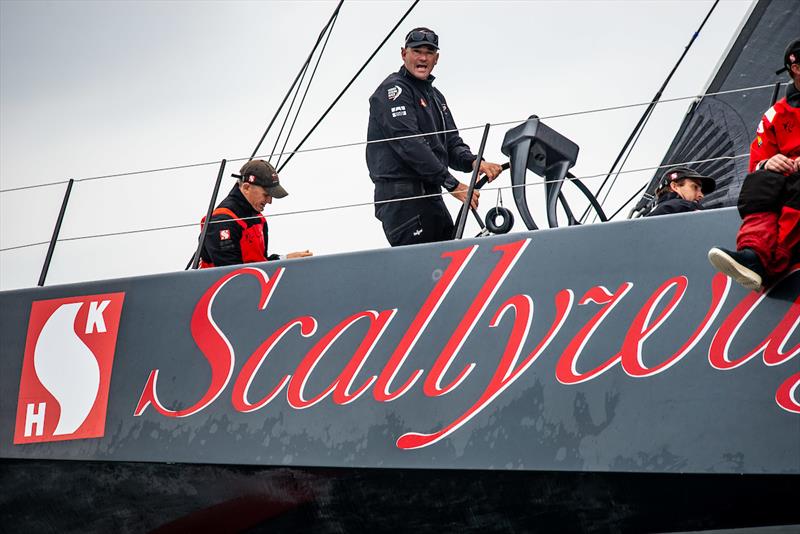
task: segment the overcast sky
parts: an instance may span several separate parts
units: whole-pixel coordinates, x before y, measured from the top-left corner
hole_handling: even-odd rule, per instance
[[[334,1],[116,2],[20,2],[0,1],[0,189],[202,162],[217,162],[184,170],[141,174],[75,183],[61,234],[62,238],[195,223],[205,214],[221,159],[248,158],[335,5]],[[388,74],[399,69],[402,38],[412,26],[430,26],[440,35],[441,57],[434,73],[467,143],[477,152],[482,130],[468,127],[651,100],[713,2],[709,1],[583,1],[530,2],[422,0],[306,144],[307,149],[365,141],[369,95]],[[281,213],[372,201],[372,191],[362,146],[298,153],[280,175],[290,196],[266,207],[270,223],[270,254],[310,248],[317,256],[388,246],[371,206],[292,215]],[[195,248],[199,226],[58,243],[47,285],[182,270]],[[411,1],[345,1],[289,145],[292,149],[410,5]],[[635,108],[545,121],[581,146],[574,175],[605,173],[645,108]],[[667,89],[664,98],[701,94],[751,6],[750,0],[721,2]],[[66,185],[0,193],[0,249],[49,240]],[[627,169],[658,166],[689,105],[689,100],[658,106],[627,165]],[[36,285],[47,245],[0,251],[0,290]],[[623,174],[606,207],[611,213],[652,176],[652,172]],[[492,127],[485,156],[491,161],[506,161],[499,150],[507,125]],[[544,225],[542,187],[527,192],[537,222]],[[226,195],[242,162],[229,162],[219,199]],[[496,203],[496,193],[484,193],[480,213]],[[258,153],[269,156],[277,127]],[[466,235],[475,235],[478,225],[469,220]],[[495,185],[511,185],[505,172]],[[455,214],[458,203],[449,197],[446,202]],[[510,192],[504,193],[505,205],[514,205]],[[518,217],[514,232],[525,229]],[[586,180],[593,190],[600,182]],[[453,173],[466,183],[468,175]]]

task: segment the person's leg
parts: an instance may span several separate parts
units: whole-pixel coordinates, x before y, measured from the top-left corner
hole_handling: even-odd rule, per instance
[[[452,239],[454,228],[452,218],[440,197],[435,197],[401,201],[383,204],[376,211],[376,215],[382,223],[384,232],[391,246],[399,246],[444,241]]]
[[[376,210],[376,216],[381,220],[385,236],[392,247],[421,243],[423,235],[422,222],[419,216],[418,200],[402,200],[397,202],[386,203]]]
[[[774,268],[777,274],[784,272],[790,266],[793,251],[800,245],[800,173],[795,173],[787,178],[785,192],[785,203],[780,213],[778,221],[778,229],[777,242],[774,257]]]
[[[432,232],[431,242],[437,241],[445,241],[453,239],[455,228],[451,214],[447,209],[442,197],[433,197],[426,200],[430,207],[426,211],[428,215]]]
[[[783,175],[766,171],[758,171],[747,176],[741,189],[737,205],[743,221],[737,235],[735,252],[719,247],[712,248],[708,253],[708,257],[713,266],[748,289],[757,290],[763,286],[765,278],[774,277],[774,256],[778,241],[778,218],[781,207],[781,199],[786,179]]]
[[[779,216],[783,207],[787,191],[787,177],[782,174],[763,170],[751,174],[746,177],[739,195],[737,206],[743,222],[737,237],[737,250],[749,248],[755,251],[762,263],[768,276],[773,276],[780,271],[780,266],[775,264],[775,254],[778,244]]]
[[[766,272],[771,273],[770,267],[774,262],[774,252],[777,246],[778,239],[778,213],[772,212],[761,212],[745,215],[736,238],[736,247],[737,251],[749,249],[755,252]]]

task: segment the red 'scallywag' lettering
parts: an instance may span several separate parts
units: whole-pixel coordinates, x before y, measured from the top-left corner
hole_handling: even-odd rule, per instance
[[[712,299],[706,315],[687,340],[677,351],[657,365],[649,368],[644,364],[642,354],[644,342],[660,327],[664,324],[680,303],[688,286],[688,280],[683,276],[674,277],[665,281],[649,298],[636,315],[623,340],[620,351],[592,370],[582,373],[577,372],[577,359],[591,336],[608,315],[633,286],[631,282],[624,282],[612,295],[604,286],[596,286],[587,291],[579,303],[585,306],[589,301],[604,305],[570,342],[556,365],[556,377],[562,384],[575,384],[587,381],[597,377],[619,362],[629,377],[649,377],[664,371],[682,359],[699,341],[708,330],[721,309],[730,287],[730,279],[719,273],[712,281]],[[662,300],[674,289],[673,295],[657,316],[653,317]]]
[[[533,318],[533,300],[527,295],[516,295],[507,300],[497,311],[491,321],[490,327],[496,327],[506,312],[510,310],[515,311],[514,324],[503,354],[489,383],[480,397],[469,409],[451,423],[439,431],[428,434],[410,432],[400,436],[396,443],[397,447],[403,449],[414,449],[429,446],[450,435],[478,414],[523,374],[544,351],[562,327],[572,306],[573,296],[571,290],[562,290],[556,296],[556,315],[549,331],[522,363],[516,365],[524,343],[527,338]]]
[[[318,322],[312,315],[299,316],[277,329],[248,357],[233,385],[231,403],[236,410],[247,413],[260,409],[278,397],[285,388],[288,403],[294,410],[312,407],[331,395],[333,403],[344,406],[363,396],[372,386],[374,400],[388,403],[407,393],[425,372],[420,368],[411,373],[399,388],[392,387],[402,367],[421,335],[477,250],[477,244],[441,255],[450,261],[379,374],[358,379],[360,371],[399,310],[367,310],[350,315],[327,332],[307,351],[292,374],[285,374],[267,394],[251,403],[252,383],[276,346],[289,334],[309,338],[317,334]],[[676,312],[690,285],[686,276],[672,277],[661,284],[645,302],[628,328],[619,351],[593,370],[578,372],[578,359],[592,336],[633,287],[631,282],[623,282],[613,293],[600,284],[587,290],[578,303],[581,307],[593,302],[601,307],[567,345],[556,364],[556,377],[562,384],[578,384],[597,377],[618,363],[630,377],[649,377],[669,369],[689,353],[710,328],[723,307],[732,282],[719,273],[711,280],[711,301],[704,318],[671,356],[659,355],[660,363],[647,367],[642,354],[645,341]],[[430,446],[447,437],[473,419],[526,372],[545,351],[566,323],[575,301],[572,289],[563,289],[555,295],[555,315],[547,333],[524,359],[520,359],[533,321],[534,301],[527,293],[509,297],[495,312],[488,326],[495,329],[506,316],[513,318],[512,328],[491,379],[478,399],[452,422],[431,433],[408,432],[397,438],[397,448],[412,449]],[[284,272],[282,267],[270,278],[258,268],[246,267],[224,275],[200,299],[191,318],[192,337],[211,368],[211,382],[201,399],[184,410],[170,410],[162,405],[156,393],[158,369],[152,370],[135,410],[138,417],[151,403],[157,412],[169,417],[183,417],[198,413],[215,401],[231,380],[236,358],[231,344],[215,323],[210,312],[215,298],[228,282],[241,274],[255,277],[260,286],[258,308],[264,311]],[[469,362],[453,380],[443,386],[444,378],[465,342],[530,241],[522,240],[494,247],[502,254],[434,363],[421,389],[429,398],[444,395],[459,387],[477,364]],[[788,349],[785,345],[800,324],[800,297],[796,297],[788,312],[768,336],[750,352],[734,360],[728,355],[732,339],[766,295],[748,294],[722,322],[709,347],[709,363],[718,370],[734,369],[763,352],[765,365],[779,365],[800,354],[800,344]],[[342,372],[319,392],[307,393],[307,381],[329,350],[349,329],[366,320],[367,329]],[[800,404],[796,399],[800,377],[797,372],[777,389],[774,399],[782,409],[800,414]]]
[[[285,375],[279,383],[271,392],[255,403],[251,403],[247,400],[252,381],[267,357],[282,338],[289,333],[294,326],[300,326],[300,335],[307,338],[315,334],[317,327],[317,320],[310,316],[301,316],[288,322],[277,330],[254,351],[244,364],[234,384],[232,394],[232,404],[237,411],[247,413],[257,410],[274,400],[289,381],[292,375]]]
[[[393,382],[398,374],[401,367],[429,322],[475,252],[479,246],[475,245],[467,248],[442,254],[442,258],[451,258],[451,262],[427,298],[377,379],[373,393],[375,400],[382,402],[387,402],[395,400],[407,392],[419,378],[423,374],[423,370],[417,369],[412,375],[401,387],[394,391],[390,391]]]
[[[763,360],[766,365],[773,366],[784,363],[800,354],[800,343],[784,352],[785,346],[792,334],[800,324],[800,296],[796,297],[791,306],[779,323],[758,345],[745,355],[732,359],[730,355],[730,346],[733,340],[748,318],[772,291],[774,287],[766,292],[759,294],[752,292],[745,297],[724,320],[711,342],[708,353],[708,359],[711,366],[720,370],[728,370],[736,368],[763,352]],[[776,391],[775,401],[784,410],[795,413],[800,413],[800,403],[796,398],[800,381],[800,372],[788,378]],[[790,276],[800,271],[800,266],[795,266],[786,276]]]
[[[638,377],[652,376],[664,371],[682,359],[697,343],[707,331],[721,309],[730,287],[730,279],[718,272],[712,280],[712,300],[706,315],[685,343],[672,355],[661,363],[651,368],[646,367],[643,362],[642,353],[643,342],[673,313],[685,294],[689,282],[685,276],[678,276],[664,282],[648,300],[635,317],[624,339],[620,353],[621,364],[624,370],[629,376]],[[652,316],[662,299],[674,287],[675,292],[667,305],[652,323]]]
[[[493,250],[502,252],[501,258],[483,285],[443,350],[433,365],[431,371],[425,381],[423,389],[426,395],[433,397],[443,395],[455,389],[467,376],[475,366],[475,362],[467,365],[449,385],[442,387],[441,382],[444,375],[448,370],[457,354],[498,289],[503,282],[530,242],[530,239],[524,240],[497,246]]]
[[[290,382],[287,394],[288,403],[294,408],[299,409],[310,407],[319,402],[334,391],[334,401],[338,404],[347,404],[355,400],[368,389],[378,377],[372,376],[353,393],[349,391],[352,386],[356,376],[397,310],[393,309],[380,312],[370,310],[353,315],[341,322],[327,333],[307,354],[302,360]],[[362,340],[351,359],[342,372],[324,391],[313,398],[308,400],[304,398],[304,388],[311,373],[318,363],[333,344],[346,330],[361,319],[368,319],[370,324],[367,334]]]
[[[231,377],[235,361],[234,351],[225,335],[218,328],[211,315],[211,308],[217,295],[228,282],[241,275],[249,275],[255,277],[260,286],[259,310],[265,309],[284,271],[283,267],[279,268],[270,280],[264,272],[257,268],[245,267],[231,272],[219,279],[201,298],[194,310],[191,321],[191,330],[193,339],[211,366],[212,375],[210,385],[202,398],[193,405],[183,410],[171,410],[163,406],[159,400],[156,391],[159,369],[152,370],[134,412],[134,416],[140,416],[150,403],[162,415],[170,417],[185,417],[198,413],[212,403],[221,393],[227,385]]]
[[[629,282],[625,282],[612,294],[603,286],[596,286],[588,290],[577,304],[584,305],[593,302],[603,306],[588,323],[584,325],[578,333],[570,342],[556,364],[556,379],[563,384],[576,384],[587,381],[604,372],[619,360],[619,355],[614,355],[603,364],[593,370],[583,373],[577,372],[577,359],[591,336],[614,308],[634,285]]]

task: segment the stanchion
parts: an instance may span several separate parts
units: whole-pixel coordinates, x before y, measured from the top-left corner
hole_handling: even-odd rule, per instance
[[[770,106],[774,106],[778,99],[780,88],[782,86],[783,82],[777,82],[774,87],[770,102]]]
[[[480,163],[482,159],[490,127],[488,122],[485,126],[479,150],[468,188],[466,197],[464,201],[464,205],[459,215],[454,239],[458,240],[462,238],[466,221],[467,214],[470,210],[470,205],[472,196],[475,189],[475,185],[479,174]]]
[[[71,191],[74,181],[74,179],[70,179],[67,186],[60,210],[46,256],[44,264],[38,282],[38,286],[43,286],[46,278],[58,238],[68,202],[70,197]]]
[[[199,239],[198,246],[191,264],[191,269],[197,269],[199,264],[201,252],[205,237],[207,233],[212,213],[214,209],[223,174],[226,166],[226,159],[222,159],[220,165],[217,178],[208,208],[201,234]]]

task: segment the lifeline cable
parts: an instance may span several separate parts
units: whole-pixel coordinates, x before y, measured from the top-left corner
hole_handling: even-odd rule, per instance
[[[698,28],[694,33],[689,41],[680,57],[672,69],[638,122],[629,136],[620,152],[617,156],[607,176],[603,181],[594,196],[597,198],[625,152],[630,147],[629,153],[633,150],[635,143],[634,136],[638,140],[637,132],[644,128],[653,110],[674,74],[680,65],[718,4],[720,0],[716,0]],[[580,218],[580,222],[584,222],[589,212],[588,208]],[[621,170],[624,164],[620,166]]]
[[[484,124],[446,130],[367,141],[358,141],[291,151],[283,154],[306,153],[400,140],[483,128]],[[215,165],[219,165],[219,160],[131,171],[80,178],[76,178],[74,182],[82,182],[123,177]],[[651,102],[638,102],[638,103],[610,106],[557,114],[541,116],[539,120],[545,120],[577,116],[626,109],[636,107],[647,106]],[[694,99],[772,88],[775,84],[766,84],[697,95],[690,95],[660,100],[658,104],[662,104]],[[64,184],[69,180],[51,182],[1,189],[0,193],[5,193]],[[529,119],[527,118],[491,123],[491,127],[523,123]],[[253,158],[245,156],[237,158],[227,158],[228,162],[246,161]],[[260,157],[270,157],[276,154],[268,154]]]
[[[449,195],[449,191],[404,198],[346,204],[279,213],[269,214],[270,218],[284,216],[297,215],[377,205],[398,202],[402,202],[427,198]],[[57,242],[62,242],[149,232],[198,226],[196,222],[165,226],[89,235],[60,238]],[[619,171],[621,175],[647,171],[652,171],[676,165],[688,165],[749,157],[749,153],[732,156],[722,156],[708,159],[688,161],[674,164],[653,166]],[[538,186],[556,182],[560,180],[544,180],[516,185],[482,188],[482,192],[500,191],[510,189]],[[0,252],[4,252],[47,244],[51,241],[45,241],[0,248]],[[569,181],[575,179],[586,180],[600,178],[606,175],[605,172],[573,178],[566,177],[560,181]],[[225,219],[226,222],[242,220],[243,221],[259,218],[261,216],[253,216],[234,219]],[[216,221],[210,221],[209,224],[216,224]]]

